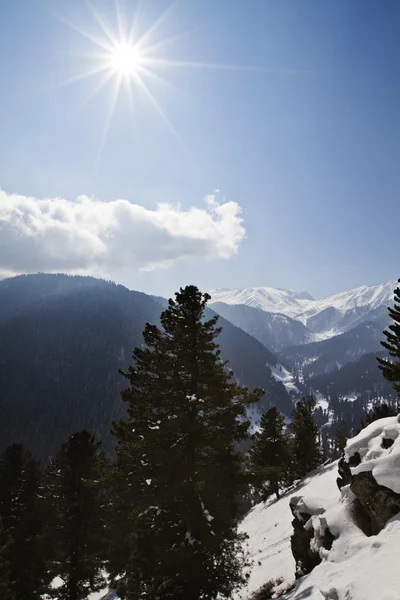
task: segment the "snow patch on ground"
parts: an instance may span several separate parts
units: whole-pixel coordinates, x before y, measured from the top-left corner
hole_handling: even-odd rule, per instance
[[[322,410],[327,411],[329,408],[329,403],[320,392],[316,392],[314,395],[316,400],[316,406],[317,408],[321,408]]]
[[[288,393],[293,392],[299,395],[299,390],[295,384],[293,374],[282,365],[278,364],[272,368],[270,365],[271,373],[275,380],[282,383],[285,387]]]

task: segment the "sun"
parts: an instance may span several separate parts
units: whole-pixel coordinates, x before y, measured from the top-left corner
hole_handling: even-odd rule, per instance
[[[64,85],[95,76],[97,80],[87,98],[93,98],[103,87],[111,90],[98,152],[99,159],[106,140],[115,109],[121,92],[125,90],[133,115],[136,120],[137,95],[143,95],[152,106],[181,145],[186,148],[158,101],[158,91],[167,88],[176,93],[176,88],[159,73],[165,68],[193,68],[235,71],[259,71],[259,67],[203,63],[168,58],[167,47],[185,35],[185,33],[168,37],[159,37],[159,33],[170,10],[176,3],[171,4],[143,33],[138,31],[139,13],[137,12],[132,21],[123,16],[119,4],[120,0],[115,0],[116,11],[114,19],[109,20],[92,6],[92,0],[86,0],[86,4],[92,16],[95,30],[91,27],[85,28],[65,20],[65,24],[85,38],[91,45],[92,51],[85,55],[93,63],[93,67],[59,84]]]
[[[110,67],[115,73],[126,77],[138,75],[144,62],[144,58],[140,51],[137,47],[126,42],[120,42],[122,43],[117,43],[111,52],[110,63]]]

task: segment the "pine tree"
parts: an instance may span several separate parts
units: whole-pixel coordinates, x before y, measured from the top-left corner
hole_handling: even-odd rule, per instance
[[[293,450],[294,468],[297,476],[302,477],[317,467],[321,460],[321,454],[318,442],[318,429],[313,414],[316,403],[313,396],[307,396],[297,403],[292,415],[292,422],[290,426],[293,436],[292,446]]]
[[[277,498],[280,498],[279,492],[282,485],[290,480],[290,462],[289,437],[288,433],[284,432],[284,418],[277,409],[273,407],[262,415],[260,422],[260,429],[254,436],[254,442],[250,452],[250,468],[253,476],[256,488],[261,489],[263,493],[263,498],[267,496],[271,493],[275,493]]]
[[[16,600],[39,600],[49,580],[43,536],[43,510],[41,494],[41,470],[39,464],[21,444],[13,444],[7,448],[0,457],[0,515],[3,530],[2,537],[3,541],[1,553],[1,560],[8,564],[10,587]]]
[[[218,316],[204,322],[204,312],[209,295],[203,294],[193,285],[180,290],[160,317],[163,330],[147,323],[143,335],[145,347],[135,349],[133,353],[134,365],[122,373],[129,380],[129,387],[122,392],[122,399],[128,403],[128,419],[115,425],[115,433],[118,439],[115,482],[119,502],[115,512],[120,518],[119,532],[125,527],[125,558],[121,547],[112,566],[112,574],[125,573],[117,592],[124,598],[191,600],[231,597],[231,592],[243,582],[239,535],[236,526],[240,508],[240,495],[247,487],[242,456],[236,444],[247,439],[248,423],[245,419],[246,405],[259,399],[260,389],[251,394],[231,381],[232,375],[221,360],[219,347],[214,340],[221,331],[216,325]]]
[[[346,445],[348,437],[348,429],[347,424],[344,420],[339,426],[336,431],[335,442],[335,448],[338,454],[342,455]]]
[[[63,443],[57,456],[51,460],[47,472],[45,490],[51,516],[47,533],[52,549],[52,558],[50,569],[53,577],[59,576],[63,582],[57,590],[47,592],[60,600],[77,600],[86,599],[89,593],[100,589],[104,584],[104,579],[100,571],[104,565],[104,519],[103,515],[104,495],[102,476],[104,461],[99,449],[99,443],[85,430],[72,435]]]
[[[392,322],[384,332],[383,332],[387,340],[381,342],[382,346],[388,351],[392,360],[377,358],[379,365],[384,377],[391,383],[398,396],[398,407],[400,411],[400,287],[397,287],[394,291],[394,307],[388,307],[388,311]]]
[[[372,409],[367,412],[366,417],[361,420],[361,429],[365,428],[366,426],[379,419],[394,416],[396,416],[398,412],[397,407],[394,406],[385,402],[381,403],[375,404]]]

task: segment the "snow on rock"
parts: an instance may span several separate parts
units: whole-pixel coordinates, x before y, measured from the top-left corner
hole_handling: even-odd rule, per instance
[[[300,392],[295,384],[293,374],[282,365],[278,364],[276,366],[272,366],[268,365],[271,369],[271,373],[275,380],[282,383],[285,387],[288,393],[293,392],[299,394]]]
[[[357,466],[351,467],[351,472],[353,476],[363,472],[371,471],[373,477],[378,484],[390,489],[395,493],[400,494],[400,414],[396,417],[389,417],[378,420],[372,423],[364,429],[354,438],[348,441],[345,451],[345,457],[348,460],[357,453],[359,454],[361,461]]]
[[[323,556],[323,561],[308,575],[299,580],[294,592],[286,598],[293,600],[307,599],[314,600],[400,600],[400,572],[398,561],[400,546],[400,515],[395,516],[377,536],[366,537],[354,524],[350,516],[349,496],[329,515],[325,517],[332,533],[335,525],[338,539],[333,542],[332,549]]]
[[[342,487],[340,497],[332,502],[333,496],[327,501],[322,497],[296,496],[290,499],[294,516],[304,522],[304,529],[313,532],[309,550],[318,553],[321,561],[309,574],[299,579],[294,592],[285,598],[295,600],[306,598],[310,600],[400,600],[400,570],[398,564],[398,559],[400,552],[400,512],[388,520],[384,519],[378,534],[367,536],[356,523],[355,515],[358,510],[352,484]],[[370,470],[377,483],[396,493],[400,493],[400,416],[390,417],[373,422],[347,443],[345,454],[345,460],[351,463],[362,461],[356,466],[350,466],[352,476]],[[331,537],[331,543],[326,547],[324,536],[328,530]]]

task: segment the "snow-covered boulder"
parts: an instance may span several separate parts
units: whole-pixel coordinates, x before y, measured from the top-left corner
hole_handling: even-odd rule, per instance
[[[312,498],[301,496],[293,496],[290,501],[290,508],[294,518],[292,522],[293,534],[291,537],[291,548],[296,567],[296,578],[300,577],[310,572],[321,562],[322,558],[321,547],[326,551],[331,548],[334,538],[330,531],[325,518],[322,516],[325,511],[323,507],[324,499]],[[318,523],[318,528],[313,526]],[[318,517],[317,521],[314,517]]]
[[[377,420],[369,425],[347,443],[344,456],[340,462],[339,468],[342,478],[340,485],[349,483],[352,491],[356,498],[354,509],[358,524],[367,535],[379,533],[390,519],[400,511],[400,415]]]

